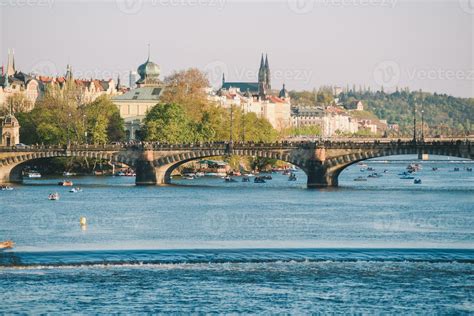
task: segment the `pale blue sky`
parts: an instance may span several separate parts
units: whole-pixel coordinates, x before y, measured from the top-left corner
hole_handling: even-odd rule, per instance
[[[474,96],[473,51],[474,1],[455,0],[437,1],[371,0],[294,0],[243,2],[228,0],[116,0],[90,2],[55,0],[0,0],[1,37],[0,42],[0,60],[6,64],[7,48],[14,48],[18,69],[28,72],[33,70],[45,73],[64,73],[68,61],[78,77],[116,77],[119,72],[124,82],[128,84],[127,73],[147,59],[147,44],[151,43],[151,59],[161,66],[163,75],[184,68],[197,67],[208,72],[213,83],[217,85],[224,70],[228,80],[255,81],[261,52],[268,53],[273,76],[273,87],[278,88],[286,81],[288,89],[309,89],[327,84],[344,86],[349,85],[379,87],[383,83],[388,91],[398,86],[463,96]]]

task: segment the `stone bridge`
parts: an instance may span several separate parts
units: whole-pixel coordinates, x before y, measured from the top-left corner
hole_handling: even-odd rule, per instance
[[[24,166],[38,159],[59,157],[93,158],[122,163],[128,165],[136,170],[136,185],[158,185],[169,184],[173,170],[190,161],[211,157],[233,155],[248,156],[277,159],[298,166],[307,174],[308,179],[307,183],[308,187],[317,187],[338,186],[338,175],[347,167],[360,161],[372,158],[385,156],[411,154],[422,154],[452,156],[462,158],[474,159],[474,152],[471,140],[453,140],[447,141],[414,142],[410,141],[334,141],[308,142],[282,142],[266,144],[262,143],[216,143],[173,145],[157,144],[86,146],[54,147],[36,146],[21,148],[0,148],[0,182],[22,182],[22,170]]]

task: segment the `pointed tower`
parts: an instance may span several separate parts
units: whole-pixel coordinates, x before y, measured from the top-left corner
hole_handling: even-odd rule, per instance
[[[225,82],[225,75],[223,72],[222,77],[222,88],[224,86]]]
[[[258,76],[258,81],[259,85],[261,84],[265,84],[266,80],[266,75],[264,59],[263,53],[261,56],[261,60],[260,65]]]
[[[268,55],[266,55],[265,62],[265,76],[266,80],[265,85],[267,90],[271,90],[271,76],[269,64],[268,59]]]
[[[117,91],[120,90],[121,84],[120,77],[120,73],[117,78],[117,82],[116,89]]]
[[[65,77],[66,80],[71,80],[73,79],[73,75],[71,66],[68,63],[67,68],[67,69]]]
[[[7,68],[6,72],[7,76],[12,76],[16,73],[14,55],[14,51],[12,50],[8,50],[8,57]]]

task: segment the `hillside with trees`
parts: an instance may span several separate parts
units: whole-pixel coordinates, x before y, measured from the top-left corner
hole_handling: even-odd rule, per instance
[[[400,136],[411,136],[413,125],[413,112],[415,105],[418,124],[421,124],[421,111],[423,110],[425,136],[465,136],[473,133],[474,109],[474,98],[459,98],[442,94],[403,90],[398,90],[392,93],[386,93],[382,91],[359,90],[351,89],[340,93],[336,96],[331,97],[328,92],[334,90],[330,87],[323,87],[318,90],[297,92],[293,91],[289,92],[294,105],[319,106],[326,106],[337,101],[338,105],[345,105],[357,100],[363,101],[367,116],[374,115],[379,119],[386,120],[390,124],[400,124]]]

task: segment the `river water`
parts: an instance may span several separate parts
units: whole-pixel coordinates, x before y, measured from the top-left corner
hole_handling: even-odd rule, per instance
[[[417,175],[424,182],[420,185],[399,178],[398,173],[403,171],[412,157],[396,156],[389,161],[369,161],[368,165],[384,176],[357,183],[353,179],[371,172],[361,172],[356,164],[340,174],[340,188],[313,190],[305,188],[306,176],[299,170],[297,182],[287,182],[287,177],[277,174],[265,184],[245,183],[226,183],[221,179],[174,180],[174,185],[163,187],[135,187],[133,177],[80,177],[71,179],[84,191],[70,194],[67,189],[56,185],[62,178],[30,180],[10,191],[0,191],[0,239],[13,239],[16,243],[15,250],[0,252],[0,313],[26,312],[41,313],[179,312],[274,313],[279,312],[302,313],[314,312],[434,314],[447,313],[474,314],[474,174],[465,170],[473,162],[428,161]],[[62,195],[60,201],[48,201],[48,194],[57,191]],[[88,226],[82,229],[79,224],[80,217],[87,217]]]

